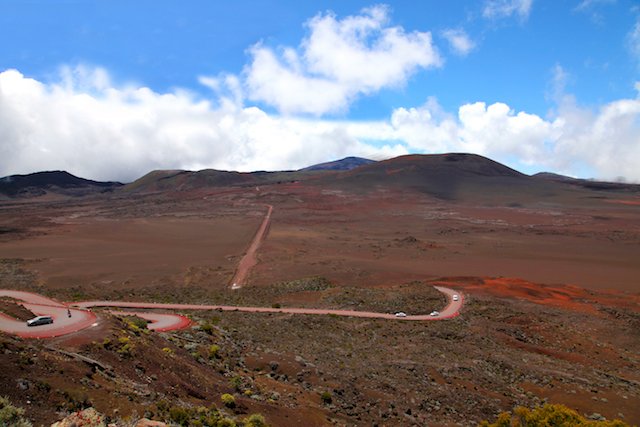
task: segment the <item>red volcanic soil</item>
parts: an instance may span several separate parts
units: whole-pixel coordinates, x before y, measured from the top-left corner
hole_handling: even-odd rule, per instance
[[[457,277],[438,280],[435,282],[446,286],[456,286],[470,293],[488,295],[495,297],[522,300],[563,309],[601,316],[598,306],[602,304],[636,310],[640,307],[640,294],[632,294],[613,291],[596,293],[576,286],[566,285],[546,285],[515,278],[500,277],[496,278]]]
[[[640,204],[640,200],[610,200],[607,202],[635,206],[639,206]]]
[[[39,354],[38,343],[25,343],[3,335],[0,345],[9,350],[2,362],[0,393],[12,395],[25,407],[27,394],[17,392],[21,377],[37,385],[37,373],[54,389],[90,391],[101,411],[119,407],[123,413],[157,411],[153,403],[165,398],[173,404],[204,406],[219,401],[220,393],[234,392],[244,411],[260,411],[275,425],[379,425],[472,424],[520,404],[536,406],[545,398],[571,405],[584,414],[599,413],[611,419],[623,414],[626,422],[639,423],[640,413],[631,403],[640,400],[639,296],[640,222],[636,205],[614,200],[636,200],[633,190],[588,189],[555,182],[537,182],[485,159],[454,155],[427,159],[407,157],[339,174],[331,173],[295,183],[262,183],[258,186],[205,188],[198,183],[221,178],[217,174],[179,175],[176,182],[189,192],[143,194],[135,191],[89,198],[10,201],[0,205],[0,282],[7,288],[33,291],[62,301],[97,299],[267,307],[300,305],[390,312],[424,313],[425,307],[441,308],[441,296],[429,294],[437,283],[464,292],[465,305],[460,316],[450,321],[420,323],[271,313],[209,312],[192,313],[194,328],[163,335],[130,330],[125,322],[97,311],[104,323],[90,331],[90,339],[55,339],[54,343],[113,366],[114,376],[103,375],[54,352]],[[238,263],[264,220],[265,205],[274,206],[268,235],[256,252],[257,261],[241,290],[227,289]],[[33,391],[32,407],[42,422],[49,421],[63,395]],[[324,390],[332,394],[332,404],[323,404],[319,396]],[[208,354],[212,345],[219,346],[220,358]],[[168,175],[151,176],[151,188],[159,189],[155,182]],[[237,389],[229,383],[236,376],[243,385]],[[123,349],[127,336],[134,345]]]
[[[244,215],[240,218],[133,218],[119,219],[89,218],[78,221],[73,219],[41,236],[8,242],[0,245],[0,258],[12,258],[39,259],[38,270],[49,288],[76,286],[90,284],[94,286],[145,285],[156,283],[164,278],[188,273],[190,267],[206,266],[216,280],[224,283],[228,281],[247,242],[252,236],[258,220]],[[184,280],[190,280],[185,274]]]

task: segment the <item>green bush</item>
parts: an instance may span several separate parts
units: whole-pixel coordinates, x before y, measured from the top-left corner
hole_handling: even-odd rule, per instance
[[[189,421],[191,417],[188,411],[181,407],[173,406],[169,411],[169,416],[172,421],[178,424],[185,426],[189,425]]]
[[[332,403],[332,396],[330,392],[326,391],[323,391],[320,396],[321,400],[324,404],[328,404]]]
[[[32,427],[32,424],[27,419],[23,418],[24,413],[24,409],[16,407],[12,405],[7,397],[0,397],[0,426],[25,427]]]
[[[209,359],[219,358],[220,357],[219,354],[220,348],[218,345],[214,344],[212,344],[211,346],[210,344],[208,351],[208,355]]]
[[[479,427],[533,427],[542,426],[565,427],[629,427],[629,425],[619,420],[607,421],[599,421],[589,420],[579,414],[575,411],[563,405],[553,404],[545,404],[544,406],[533,409],[522,407],[516,407],[512,413],[508,412],[504,412],[499,415],[495,422],[491,423],[485,420],[480,423]]]
[[[206,333],[210,335],[213,335],[214,327],[211,323],[205,322],[200,327],[201,330]]]
[[[251,414],[251,415],[243,420],[244,426],[245,427],[267,427],[267,424],[264,418],[261,414]]]
[[[221,396],[221,400],[223,404],[229,408],[234,408],[236,404],[234,396],[230,394],[226,393]]]

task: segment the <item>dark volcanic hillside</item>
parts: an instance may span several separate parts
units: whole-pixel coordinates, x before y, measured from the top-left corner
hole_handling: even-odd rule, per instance
[[[123,187],[123,191],[142,192],[187,191],[212,187],[253,186],[291,182],[307,178],[320,172],[289,171],[275,172],[258,171],[249,173],[230,171],[222,171],[210,169],[196,171],[198,172],[177,170],[163,170],[153,171],[133,182]]]
[[[455,199],[472,195],[481,195],[498,191],[509,191],[525,187],[532,188],[552,187],[554,183],[533,180],[528,176],[489,159],[478,155],[453,153],[438,155],[407,155],[368,165],[333,176],[321,177],[318,181],[328,185],[334,184],[352,191],[367,191],[380,187],[399,188],[415,190],[444,199]]]
[[[363,158],[357,157],[347,157],[340,160],[333,161],[314,165],[301,169],[301,171],[324,171],[328,170],[339,171],[351,170],[361,166],[370,164],[375,163],[375,161]]]
[[[26,197],[43,195],[49,192],[68,194],[85,194],[86,192],[101,191],[117,188],[123,184],[116,182],[104,182],[89,180],[77,177],[65,171],[48,171],[24,175],[12,175],[0,179],[0,193],[11,197],[22,196]]]

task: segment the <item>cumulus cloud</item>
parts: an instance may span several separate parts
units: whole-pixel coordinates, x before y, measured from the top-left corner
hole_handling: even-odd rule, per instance
[[[459,107],[457,116],[444,113],[433,99],[421,107],[408,109],[400,108],[395,110],[390,121],[390,129],[385,132],[386,137],[396,137],[406,141],[409,150],[432,153],[455,151],[478,153],[508,163],[515,157],[523,164],[578,176],[582,165],[596,171],[596,178],[614,180],[621,176],[634,181],[640,181],[640,169],[638,162],[640,155],[640,99],[622,99],[604,105],[596,111],[578,106],[571,95],[560,96],[561,102],[553,118],[547,119],[521,111],[517,112],[504,103],[487,104],[483,102],[468,103]]]
[[[448,29],[443,31],[442,35],[448,42],[451,48],[454,53],[461,56],[465,56],[471,52],[474,48],[475,44],[469,37],[463,29]]]
[[[526,20],[530,13],[532,6],[533,0],[486,0],[483,9],[483,17],[491,19],[508,18],[515,15],[522,20]]]
[[[360,95],[370,94],[385,88],[402,86],[417,69],[439,66],[442,61],[429,32],[407,32],[401,27],[389,25],[389,9],[383,5],[362,10],[361,14],[340,19],[331,13],[319,14],[307,22],[309,33],[298,48],[286,47],[275,50],[259,42],[250,49],[251,62],[245,69],[247,97],[251,100],[267,103],[285,114],[304,113],[315,115],[345,111],[350,103]]]
[[[523,164],[570,174],[579,174],[578,165],[585,165],[596,172],[598,178],[614,179],[621,176],[640,182],[640,98],[619,99],[594,110],[578,106],[573,97],[559,93],[557,109],[549,119],[518,110],[503,103],[476,102],[464,104],[454,114],[443,110],[433,97],[420,107],[395,109],[387,119],[362,122],[271,115],[254,106],[243,106],[238,87],[241,83],[233,76],[222,76],[217,79],[204,78],[200,81],[218,93],[214,103],[184,91],[158,93],[144,87],[114,85],[105,69],[80,67],[65,69],[57,82],[46,84],[11,70],[0,73],[0,176],[44,170],[62,169],[87,178],[130,181],[153,169],[196,169],[209,168],[246,171],[291,169],[351,155],[380,159],[410,153],[473,152],[511,164],[515,157]],[[566,72],[557,66],[555,75],[566,79]]]
[[[0,176],[45,170],[62,169],[86,178],[130,181],[153,169],[192,169],[212,168],[247,171],[297,168],[340,156],[357,155],[381,158],[404,154],[407,150],[400,144],[380,144],[374,147],[361,142],[339,122],[308,121],[269,115],[257,107],[241,107],[232,91],[227,98],[221,97],[216,105],[185,91],[158,93],[144,87],[134,86],[117,87],[112,84],[106,71],[99,68],[76,67],[64,69],[58,82],[47,84],[26,77],[16,70],[0,72]],[[215,90],[221,84],[232,87],[238,83],[232,76],[222,81],[201,80]]]

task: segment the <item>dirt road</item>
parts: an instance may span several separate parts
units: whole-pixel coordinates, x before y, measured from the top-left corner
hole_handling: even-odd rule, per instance
[[[47,338],[64,335],[89,327],[96,322],[97,318],[95,314],[88,310],[73,308],[52,299],[28,292],[10,290],[0,290],[0,298],[10,298],[16,300],[37,316],[46,315],[53,317],[54,322],[50,324],[33,327],[28,327],[25,321],[19,321],[0,312],[0,331],[20,336],[24,338]]]
[[[22,301],[22,305],[37,315],[50,315],[55,319],[53,324],[31,327],[26,326],[25,322],[0,314],[0,331],[28,338],[45,338],[63,335],[90,327],[97,321],[96,315],[89,310],[94,307],[110,307],[126,309],[201,310],[236,311],[241,312],[316,315],[330,315],[376,319],[420,321],[441,320],[456,317],[463,304],[464,296],[450,288],[436,287],[436,289],[445,294],[449,302],[447,306],[443,308],[438,316],[432,316],[428,314],[410,315],[399,317],[392,313],[384,313],[348,310],[340,310],[297,308],[248,307],[236,306],[185,304],[173,304],[111,301],[93,301],[65,304],[32,293],[8,290],[0,290],[0,297],[7,297]],[[118,311],[113,313],[123,315],[134,315],[150,321],[149,329],[160,331],[167,331],[185,328],[191,324],[190,320],[184,316],[174,314],[127,311]],[[453,301],[453,295],[459,295],[458,301]],[[67,308],[72,313],[71,318],[67,314]]]
[[[251,268],[256,265],[257,261],[256,253],[260,245],[266,236],[270,222],[273,206],[269,205],[265,205],[267,208],[267,212],[247,251],[240,261],[236,270],[236,272],[231,282],[232,289],[238,289],[243,286],[246,279]]]

